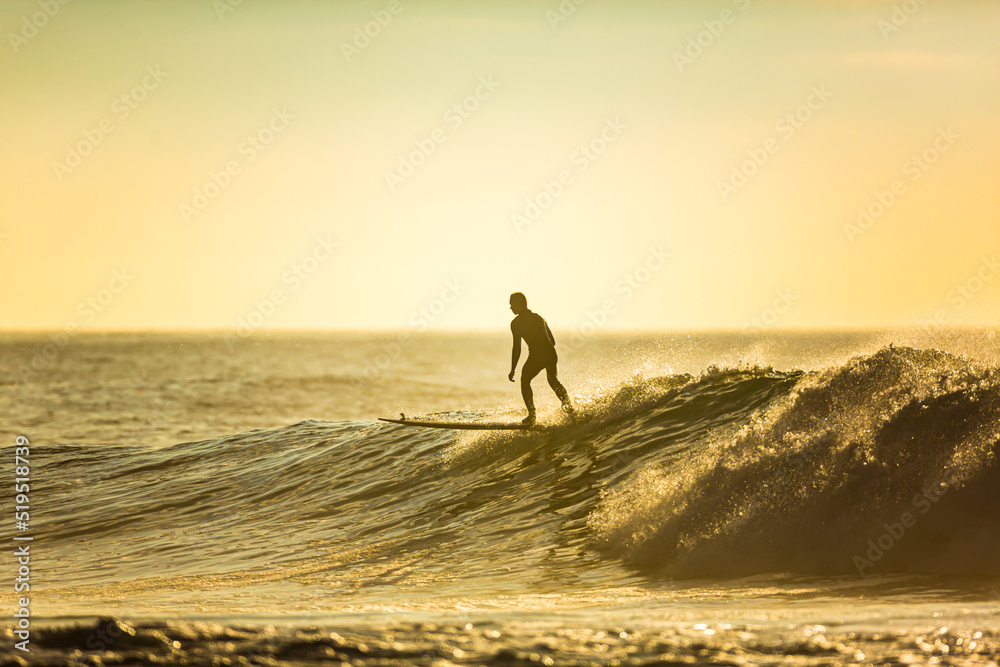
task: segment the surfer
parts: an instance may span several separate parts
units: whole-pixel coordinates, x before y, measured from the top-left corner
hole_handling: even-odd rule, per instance
[[[567,391],[557,378],[557,356],[555,348],[555,340],[545,320],[539,315],[528,309],[526,297],[523,293],[517,292],[510,295],[510,309],[516,316],[511,323],[513,342],[511,368],[508,378],[513,382],[521,351],[521,339],[528,345],[528,357],[522,368],[521,381],[521,391],[528,413],[522,423],[533,426],[536,418],[532,391],[530,383],[539,372],[544,369],[550,386],[561,402],[564,410],[572,416],[574,412]]]

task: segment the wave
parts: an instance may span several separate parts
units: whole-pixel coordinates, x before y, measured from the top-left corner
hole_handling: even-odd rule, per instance
[[[1000,491],[996,458],[1000,413],[997,370],[937,351],[889,348],[818,372],[778,371],[768,368],[712,368],[699,375],[637,378],[580,400],[580,423],[554,423],[544,432],[455,433],[364,422],[306,422],[162,448],[62,445],[38,451],[46,477],[37,499],[45,507],[37,526],[58,559],[59,579],[77,586],[120,583],[132,594],[182,581],[188,586],[266,585],[280,579],[327,582],[349,592],[434,588],[458,582],[465,591],[517,581],[556,587],[578,585],[582,577],[733,577],[765,572],[840,573],[921,572],[963,574],[998,574]],[[443,415],[455,419],[504,417],[494,412]]]
[[[738,575],[771,571],[866,574],[895,571],[965,574],[997,574],[1000,570],[1000,482],[996,458],[1000,427],[1000,395],[997,371],[940,352],[890,348],[802,378],[793,391],[765,408],[735,435],[720,434],[712,443],[680,464],[651,467],[609,493],[590,520],[598,547],[636,567],[677,576]]]

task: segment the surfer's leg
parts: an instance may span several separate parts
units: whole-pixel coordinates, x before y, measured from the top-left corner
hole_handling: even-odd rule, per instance
[[[533,393],[530,384],[533,379],[541,371],[543,367],[529,356],[521,371],[521,387],[522,395],[530,418],[535,415],[535,409],[533,401]]]
[[[546,367],[547,381],[554,392],[561,402],[563,406],[567,408],[571,407],[571,403],[566,389],[558,379],[557,374],[557,364],[554,362]]]

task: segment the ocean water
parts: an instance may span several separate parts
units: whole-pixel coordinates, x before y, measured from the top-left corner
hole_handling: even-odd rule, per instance
[[[996,665],[1000,655],[1000,349],[995,331],[923,331],[751,334],[606,334],[560,346],[560,376],[578,406],[579,420],[567,421],[541,377],[535,380],[541,432],[470,432],[418,429],[377,422],[378,416],[423,416],[459,420],[518,420],[524,415],[516,385],[508,383],[509,338],[493,334],[316,333],[258,334],[246,339],[224,334],[4,334],[0,339],[3,488],[14,489],[16,436],[30,440],[30,526],[19,532],[9,516],[7,574],[0,599],[6,609],[17,609],[15,537],[30,536],[30,654],[16,649],[15,620],[4,625],[2,657],[9,664],[453,665],[882,664]]]

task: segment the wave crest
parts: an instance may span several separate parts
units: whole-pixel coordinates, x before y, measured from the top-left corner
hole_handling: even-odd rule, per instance
[[[677,576],[741,575],[769,571],[828,573],[907,571],[966,574],[999,572],[997,443],[1000,438],[1000,388],[997,371],[936,351],[891,348],[803,378],[792,394],[771,404],[736,435],[720,438],[686,461],[647,468],[607,494],[589,520],[598,549],[642,570]]]

